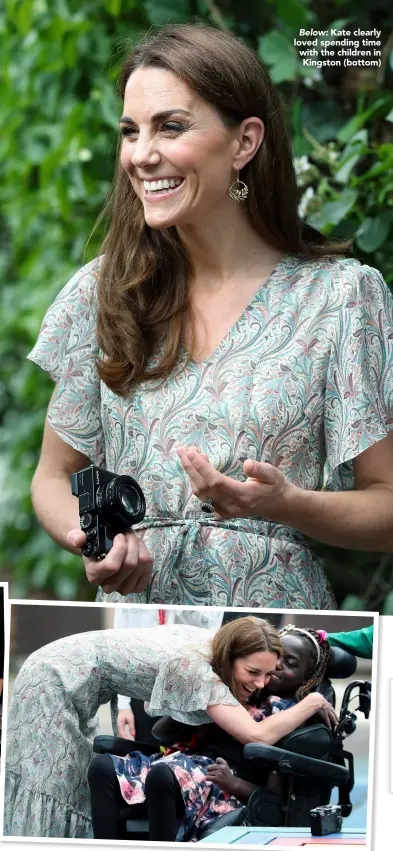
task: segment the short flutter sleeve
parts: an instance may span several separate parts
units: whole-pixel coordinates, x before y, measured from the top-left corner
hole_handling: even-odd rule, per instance
[[[338,264],[338,273],[335,277],[335,291],[332,302],[341,299],[337,312],[328,367],[325,396],[324,417],[327,462],[325,472],[326,488],[333,490],[344,490],[354,488],[352,464],[353,459],[387,435],[393,427],[393,298],[382,276],[376,269],[361,265],[355,261],[345,261]]]
[[[46,313],[37,342],[28,357],[48,372],[57,383],[56,395],[48,414],[48,423],[64,441],[86,456],[95,464],[102,466],[105,462],[105,452],[101,418],[100,381],[96,366],[98,351],[96,336],[97,306],[96,286],[100,261],[98,257],[78,271],[62,290]]]
[[[241,705],[226,686],[214,673],[210,665],[200,652],[196,650],[174,655],[163,660],[156,677],[147,711],[150,716],[168,715],[175,720],[192,725],[197,725],[207,723],[211,720],[206,711],[208,706],[220,704],[235,706]]]

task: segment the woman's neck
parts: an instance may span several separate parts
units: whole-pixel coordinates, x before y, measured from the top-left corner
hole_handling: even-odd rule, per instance
[[[241,276],[256,277],[262,279],[268,275],[277,264],[283,255],[283,250],[274,248],[258,234],[252,226],[245,210],[237,210],[238,204],[231,200],[231,204],[235,206],[235,210],[222,211],[222,215],[212,214],[196,225],[190,225],[178,229],[178,234],[191,260],[193,271],[190,285],[194,292],[220,290],[229,286]]]

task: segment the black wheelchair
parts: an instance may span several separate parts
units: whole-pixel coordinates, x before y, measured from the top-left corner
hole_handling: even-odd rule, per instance
[[[257,786],[243,807],[217,818],[201,835],[200,840],[225,827],[242,825],[276,827],[311,827],[310,811],[317,807],[328,805],[334,788],[338,787],[338,800],[343,818],[347,817],[352,809],[350,795],[355,783],[353,754],[344,748],[345,739],[355,731],[357,718],[355,712],[360,711],[368,719],[371,705],[371,683],[361,680],[354,680],[345,688],[337,728],[332,732],[314,716],[310,721],[281,740],[274,746],[259,744],[243,745],[216,727],[213,741],[202,752],[211,758],[224,757],[236,774]],[[111,736],[97,736],[94,741],[94,752],[98,754],[111,753],[122,757],[137,750],[149,755],[157,753],[159,746],[169,747],[179,742],[187,742],[195,728],[172,721],[166,725],[164,719],[153,726],[153,733],[157,738],[157,745],[133,741]],[[337,647],[332,647],[326,676],[317,689],[335,707],[335,695],[331,679],[349,678],[356,672],[357,660],[353,655]],[[148,838],[148,820],[130,818],[130,807],[125,806],[123,813],[128,838]],[[356,708],[348,706],[355,699],[357,703]]]

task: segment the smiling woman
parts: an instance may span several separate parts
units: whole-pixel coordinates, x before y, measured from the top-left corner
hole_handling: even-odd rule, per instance
[[[87,538],[79,528],[78,505],[69,488],[69,475],[91,463],[137,479],[146,496],[147,514],[133,530],[117,535],[104,560],[84,559],[88,580],[102,587],[98,599],[137,602],[331,608],[336,604],[321,564],[310,550],[306,536],[338,546],[393,551],[393,458],[391,429],[393,422],[393,316],[391,296],[378,271],[347,258],[350,246],[330,241],[299,218],[291,149],[277,92],[253,51],[229,33],[198,25],[178,25],[149,34],[124,62],[120,85],[123,101],[118,167],[108,209],[111,221],[100,257],[77,272],[48,311],[31,358],[51,373],[57,384],[48,413],[41,457],[33,482],[33,502],[40,521],[60,545],[79,553]]]

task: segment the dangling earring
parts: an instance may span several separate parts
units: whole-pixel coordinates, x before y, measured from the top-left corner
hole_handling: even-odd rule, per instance
[[[231,198],[239,202],[245,201],[248,195],[248,188],[247,184],[239,180],[239,170],[237,167],[237,178],[232,184],[229,189],[229,193]]]

